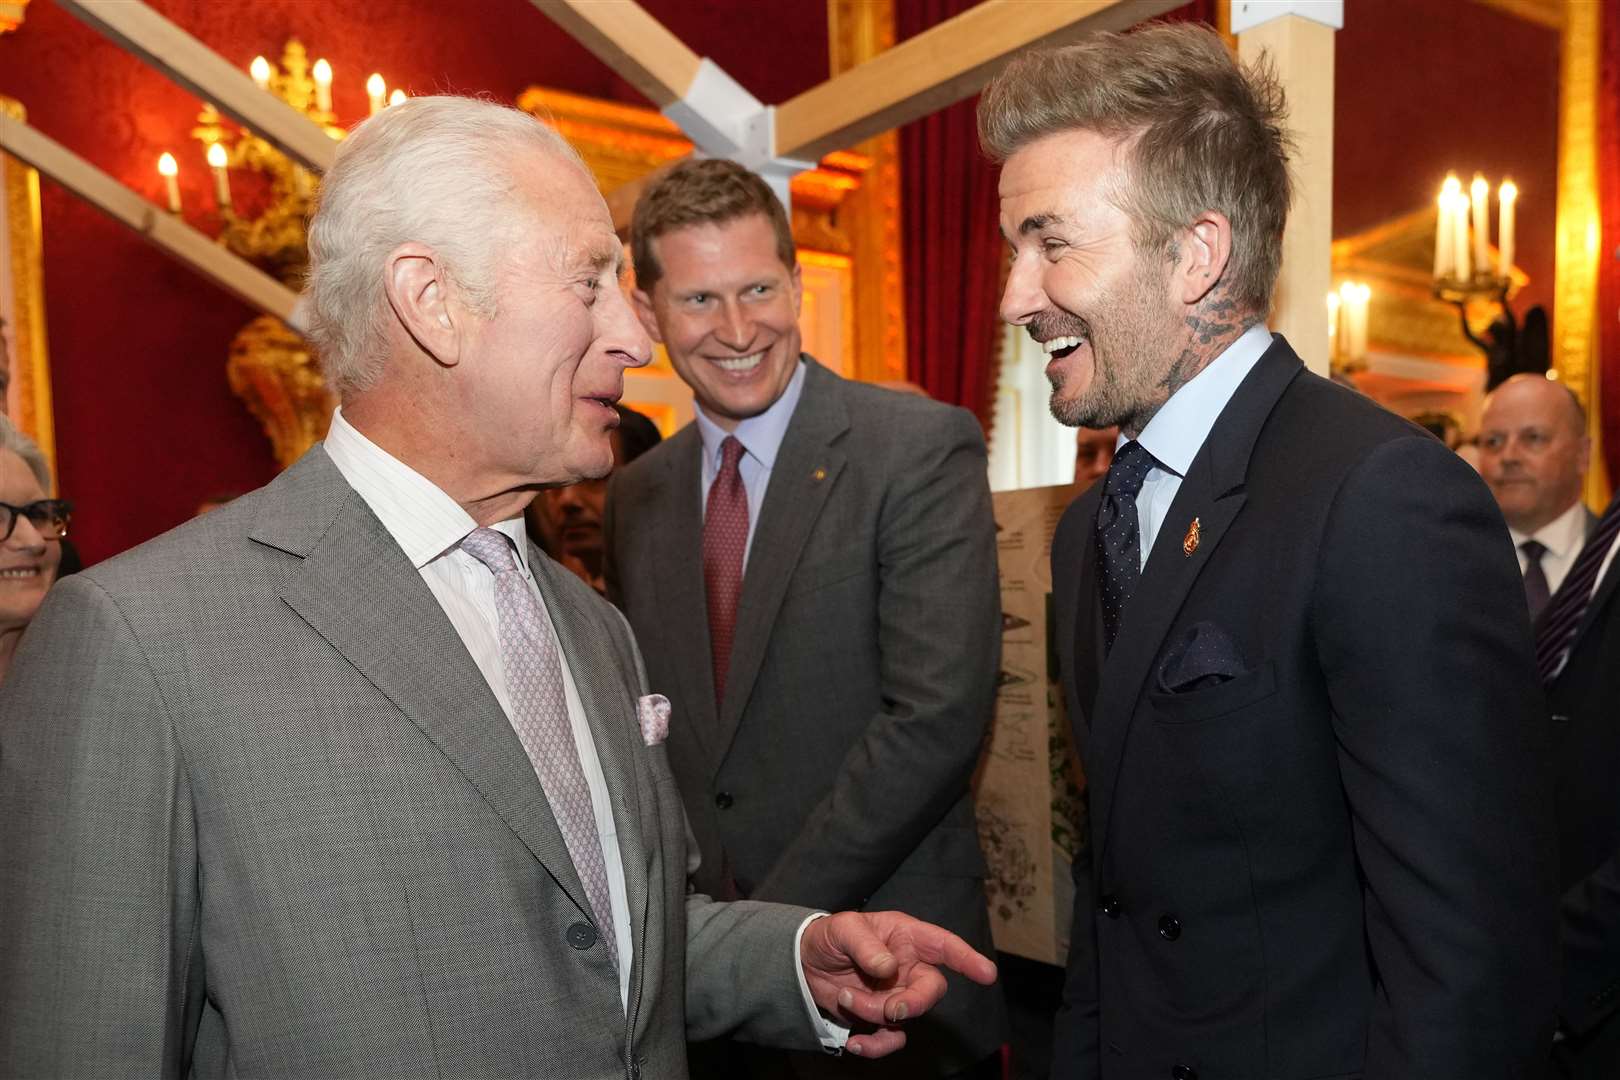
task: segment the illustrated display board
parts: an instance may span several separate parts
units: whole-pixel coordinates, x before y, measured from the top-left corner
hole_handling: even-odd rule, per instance
[[[1085,833],[1081,770],[1074,752],[1060,686],[1052,622],[1050,555],[1054,528],[1076,493],[1071,485],[996,492],[993,497],[997,531],[1002,613],[1002,658],[992,733],[975,787],[980,837],[989,867],[987,888],[994,941],[999,950],[1059,966],[1066,962],[1073,904],[1070,867]]]

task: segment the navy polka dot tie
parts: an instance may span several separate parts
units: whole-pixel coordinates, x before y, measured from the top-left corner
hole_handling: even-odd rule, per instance
[[[1152,456],[1135,441],[1126,443],[1116,454],[1106,475],[1096,525],[1097,552],[1100,571],[1100,595],[1105,635],[1105,649],[1111,650],[1121,624],[1123,611],[1140,577],[1140,531],[1136,498],[1149,471],[1156,463]]]

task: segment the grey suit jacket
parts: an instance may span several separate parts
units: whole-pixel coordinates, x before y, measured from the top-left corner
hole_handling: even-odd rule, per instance
[[[616,974],[534,772],[501,709],[420,575],[319,446],[265,489],[58,585],[26,635],[0,696],[0,1071],[8,1076],[590,1077],[683,1076],[685,1037],[729,1034],[804,1047],[815,1045],[793,972],[792,934],[805,912],[759,904],[724,905],[687,893],[685,827],[664,749],[642,743],[634,703],[646,689],[634,643],[618,613],[538,553],[531,561],[588,714],[612,798],[628,889],[634,957],[627,1014],[621,1007]]]
[[[824,908],[901,909],[952,929],[984,952],[991,946],[969,781],[991,714],[1000,645],[996,555],[983,434],[967,411],[841,379],[807,357],[806,383],[776,459],[755,530],[740,601],[724,709],[716,709],[702,563],[701,440],[695,422],[641,458],[613,480],[605,516],[608,593],[622,604],[646,653],[650,681],[686,720],[669,738],[671,760],[704,861],[699,887]],[[911,1030],[912,1045],[888,1067],[935,1075],[989,1054],[1003,1038],[1000,992],[954,979],[945,1001]]]

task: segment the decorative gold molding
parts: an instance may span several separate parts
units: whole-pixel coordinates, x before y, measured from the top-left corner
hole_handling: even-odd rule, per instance
[[[849,225],[855,266],[853,339],[850,371],[867,382],[906,379],[906,351],[898,135],[892,131],[862,142],[857,148],[872,161],[864,184],[850,196]],[[895,41],[894,0],[828,0],[830,74],[836,76],[892,47]]]
[[[1567,24],[1569,7],[1596,0],[1574,0],[1574,5],[1568,0],[1474,0],[1480,5],[1498,10],[1503,13],[1549,29],[1562,30]]]
[[[24,21],[26,9],[31,0],[0,0],[0,34],[17,29]]]
[[[273,316],[258,316],[233,337],[226,370],[231,389],[260,422],[271,442],[275,457],[282,468],[288,467],[325,435],[336,402],[304,338]]]
[[[1567,6],[1562,41],[1555,283],[1552,354],[1554,370],[1587,406],[1596,462],[1602,461],[1600,416],[1597,407],[1598,373],[1593,362],[1597,337],[1597,293],[1601,239],[1597,168],[1597,133],[1602,5],[1595,3],[1574,3]],[[1601,505],[1608,491],[1601,467],[1588,471],[1587,498],[1592,505]]]
[[[38,443],[55,470],[54,423],[47,347],[43,275],[40,191],[37,171],[0,152],[0,195],[4,202],[3,221],[7,227],[6,246],[10,254],[8,279],[11,283],[9,336],[16,349],[11,357],[11,384],[7,402],[0,402],[0,411],[8,411],[12,419]],[[7,120],[26,121],[25,108],[19,102],[0,95],[0,124]]]

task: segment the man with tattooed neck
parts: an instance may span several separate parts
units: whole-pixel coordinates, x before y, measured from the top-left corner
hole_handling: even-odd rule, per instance
[[[1067,510],[1052,547],[1061,678],[1089,786],[1091,844],[1075,866],[1077,900],[1064,998],[1056,1023],[1057,1078],[1505,1077],[1530,1075],[1552,1037],[1557,880],[1532,649],[1514,553],[1489,491],[1474,472],[1424,431],[1306,370],[1289,342],[1266,330],[1291,195],[1283,94],[1268,66],[1239,67],[1213,32],[1182,24],[1024,54],[989,87],[978,106],[981,143],[1000,164],[1000,223],[1012,257],[1001,313],[1045,345],[1053,415],[1072,426],[1121,428],[1110,471]]]

